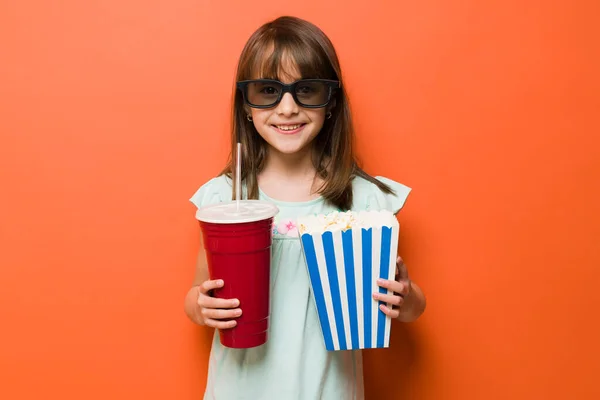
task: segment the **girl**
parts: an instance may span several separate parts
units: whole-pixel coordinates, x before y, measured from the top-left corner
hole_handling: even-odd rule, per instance
[[[247,198],[271,201],[280,209],[273,231],[270,332],[267,344],[244,350],[224,348],[215,334],[212,346],[205,399],[240,399],[263,400],[278,399],[335,400],[364,398],[361,351],[326,352],[315,306],[312,302],[308,276],[295,223],[297,216],[339,210],[387,209],[396,213],[402,208],[410,188],[383,177],[373,178],[358,167],[353,150],[353,126],[339,63],[334,47],[324,33],[311,23],[293,17],[282,17],[260,27],[250,38],[242,51],[237,70],[237,82],[233,105],[232,138],[232,155],[235,151],[236,138],[240,136],[243,149],[242,192]],[[186,297],[185,307],[188,317],[195,323],[219,329],[230,329],[236,325],[235,319],[243,312],[237,299],[217,299],[210,296],[211,290],[221,287],[227,282],[209,280],[204,252],[200,250],[195,280]],[[381,305],[383,313],[402,321],[413,321],[424,312],[425,298],[419,287],[409,280],[403,261],[398,257],[397,281],[382,281],[377,284],[393,291],[394,295],[373,294],[374,299],[395,305],[392,309]],[[198,207],[231,200],[235,192],[232,182],[233,156],[221,175],[202,186],[190,200]]]

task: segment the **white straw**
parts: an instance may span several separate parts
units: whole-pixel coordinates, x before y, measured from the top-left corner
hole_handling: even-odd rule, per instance
[[[240,202],[241,196],[241,143],[239,142],[237,143],[236,158],[236,171],[235,176],[236,182],[235,180],[236,188],[236,208],[239,213]]]

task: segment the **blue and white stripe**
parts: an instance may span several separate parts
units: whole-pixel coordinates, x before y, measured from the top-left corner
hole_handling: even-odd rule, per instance
[[[302,234],[301,240],[305,255],[314,298],[327,350],[344,350],[389,347],[391,320],[379,308],[380,303],[372,298],[372,293],[376,292],[385,293],[389,291],[379,287],[376,282],[377,278],[394,279],[398,241],[398,226],[397,222],[391,227],[375,228],[328,232],[321,234]]]

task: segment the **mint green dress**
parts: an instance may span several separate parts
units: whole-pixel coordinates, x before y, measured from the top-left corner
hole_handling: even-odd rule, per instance
[[[320,198],[305,202],[286,202],[274,200],[260,191],[260,199],[270,201],[277,205],[280,211],[275,220],[273,231],[271,278],[271,306],[269,336],[266,345],[249,349],[232,349],[222,346],[217,331],[214,336],[210,356],[206,391],[203,399],[230,400],[246,399],[251,400],[360,400],[364,399],[362,357],[361,350],[328,352],[325,346],[315,305],[310,291],[309,278],[295,224],[297,216],[318,213],[326,213],[337,209]],[[373,184],[361,178],[355,178],[353,182],[354,205],[352,210],[375,210],[386,209],[396,213],[401,209],[410,191],[409,187],[382,177],[376,177],[396,191],[394,195],[384,194]],[[218,176],[202,186],[189,200],[198,207],[231,200],[231,181],[224,176]]]

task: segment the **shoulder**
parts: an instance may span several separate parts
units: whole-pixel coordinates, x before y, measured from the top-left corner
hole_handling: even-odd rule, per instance
[[[193,195],[190,199],[191,202],[198,207],[209,205],[231,200],[232,192],[232,180],[225,175],[221,175],[211,179],[200,187]]]
[[[405,185],[383,176],[376,176],[375,179],[389,187],[393,193],[387,193],[380,189],[376,184],[361,177],[355,177],[352,182],[353,188],[353,208],[357,210],[387,210],[391,211],[395,214],[401,210],[405,204],[406,200],[412,189]]]

